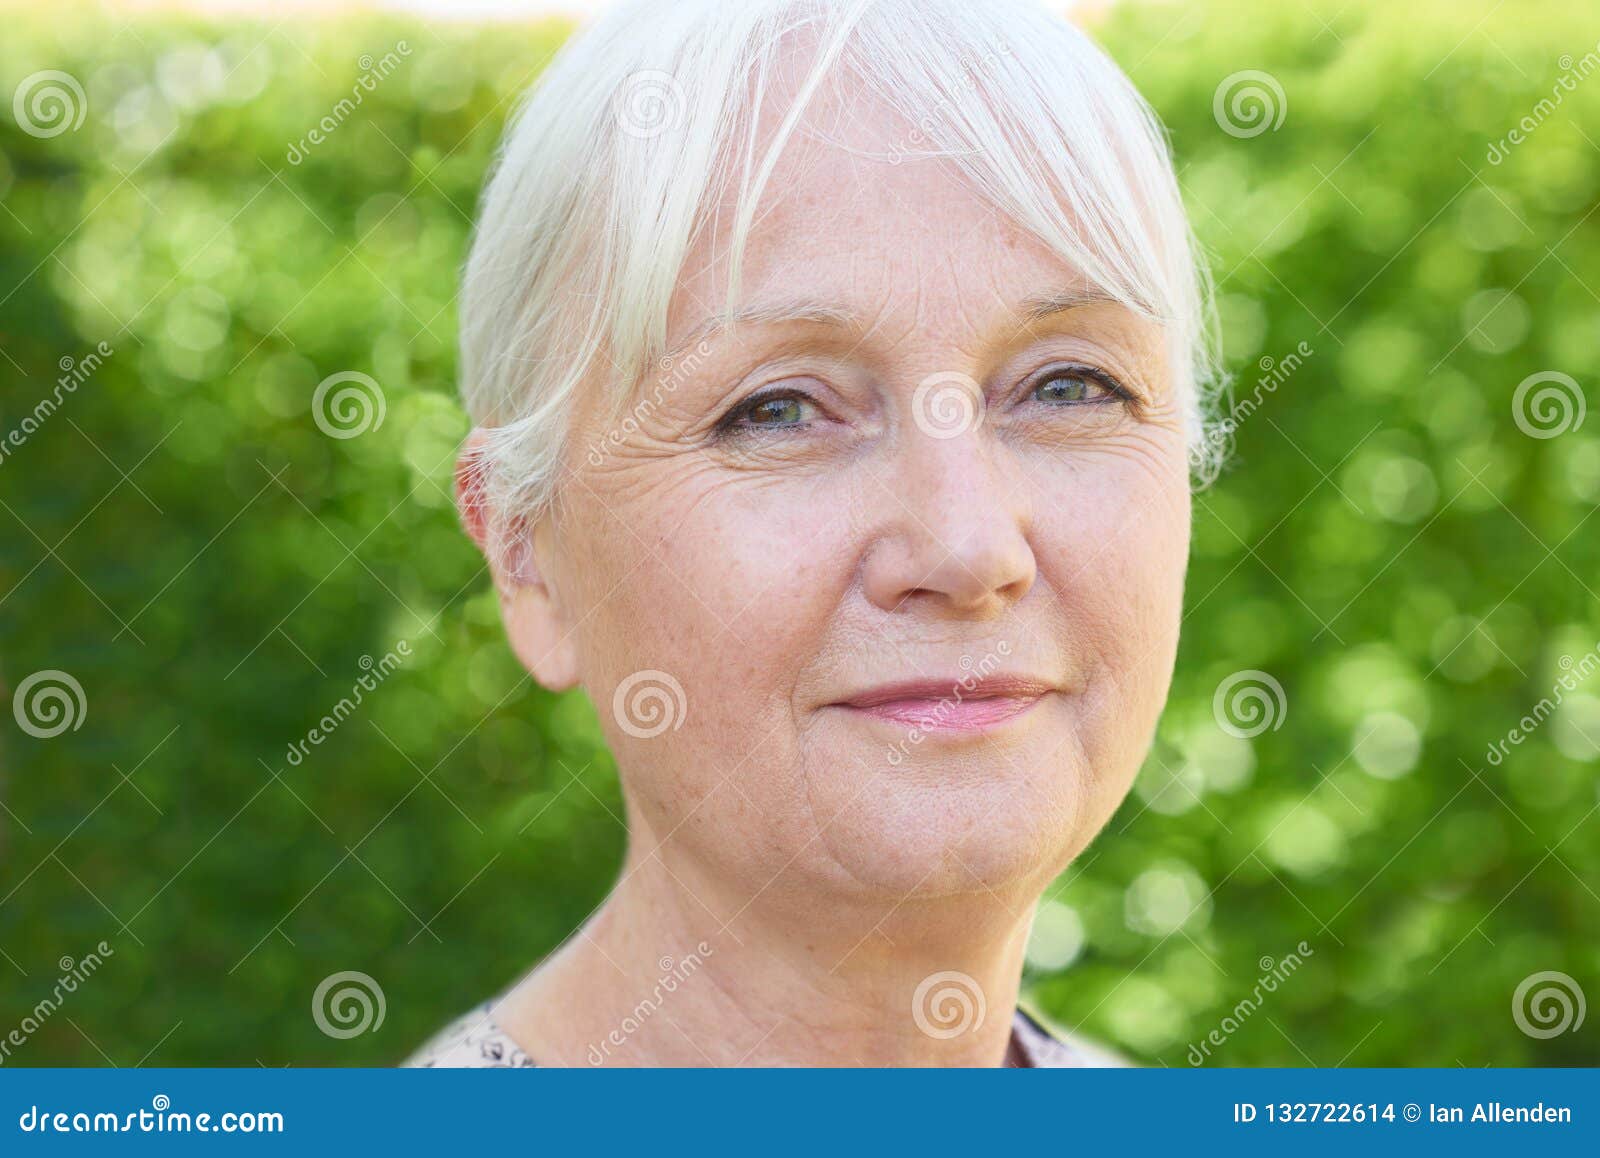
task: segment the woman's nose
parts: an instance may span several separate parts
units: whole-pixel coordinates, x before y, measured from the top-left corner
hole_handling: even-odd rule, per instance
[[[1007,451],[980,421],[954,433],[909,423],[897,438],[895,452],[879,469],[869,505],[878,508],[877,529],[864,568],[866,595],[876,606],[893,612],[915,605],[968,617],[995,615],[1024,598],[1036,576],[1036,562],[1030,541],[1031,500],[1026,480],[1006,459]]]

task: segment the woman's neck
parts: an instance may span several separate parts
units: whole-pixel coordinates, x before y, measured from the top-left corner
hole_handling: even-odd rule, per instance
[[[741,899],[686,865],[667,862],[655,851],[632,863],[608,900],[570,940],[505,997],[496,1010],[496,1020],[540,1065],[687,1065],[998,1066],[1006,1063],[1024,950],[1035,896],[1000,897],[991,891],[939,899],[803,902],[769,889]]]

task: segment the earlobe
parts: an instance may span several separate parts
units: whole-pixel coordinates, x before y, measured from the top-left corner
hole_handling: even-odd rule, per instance
[[[540,528],[521,515],[496,510],[488,481],[487,437],[481,429],[475,429],[464,443],[455,470],[456,505],[464,529],[484,555],[497,590],[509,642],[523,665],[540,685],[551,691],[565,691],[579,683],[576,647],[564,605],[536,557],[535,537]]]
[[[522,664],[543,688],[556,692],[568,690],[579,683],[576,642],[570,625],[542,582],[519,587],[501,595],[502,614],[509,641]]]

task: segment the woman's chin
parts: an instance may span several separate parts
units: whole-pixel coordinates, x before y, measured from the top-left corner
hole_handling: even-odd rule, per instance
[[[810,760],[809,790],[821,827],[819,840],[855,885],[898,898],[995,891],[1015,886],[1042,887],[1085,845],[1085,790],[1089,774],[1074,736],[1035,725],[1009,734],[995,733],[975,741],[970,735],[933,738],[903,752],[897,764],[885,760],[881,747],[870,749],[878,761],[874,767],[855,744],[820,763]]]
[[[969,821],[966,803],[957,801],[951,809],[898,810],[891,802],[882,802],[836,823],[831,849],[835,859],[848,874],[851,892],[874,894],[895,904],[966,895],[985,897],[1002,909],[1008,894],[1021,898],[1035,897],[1080,848],[1073,824],[992,810],[976,826]]]

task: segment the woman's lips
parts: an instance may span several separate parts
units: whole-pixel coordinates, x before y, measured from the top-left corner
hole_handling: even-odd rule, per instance
[[[1041,681],[1012,677],[992,677],[971,690],[958,681],[923,681],[885,686],[865,691],[835,705],[902,726],[928,732],[974,732],[996,727],[1032,709],[1052,688]]]

